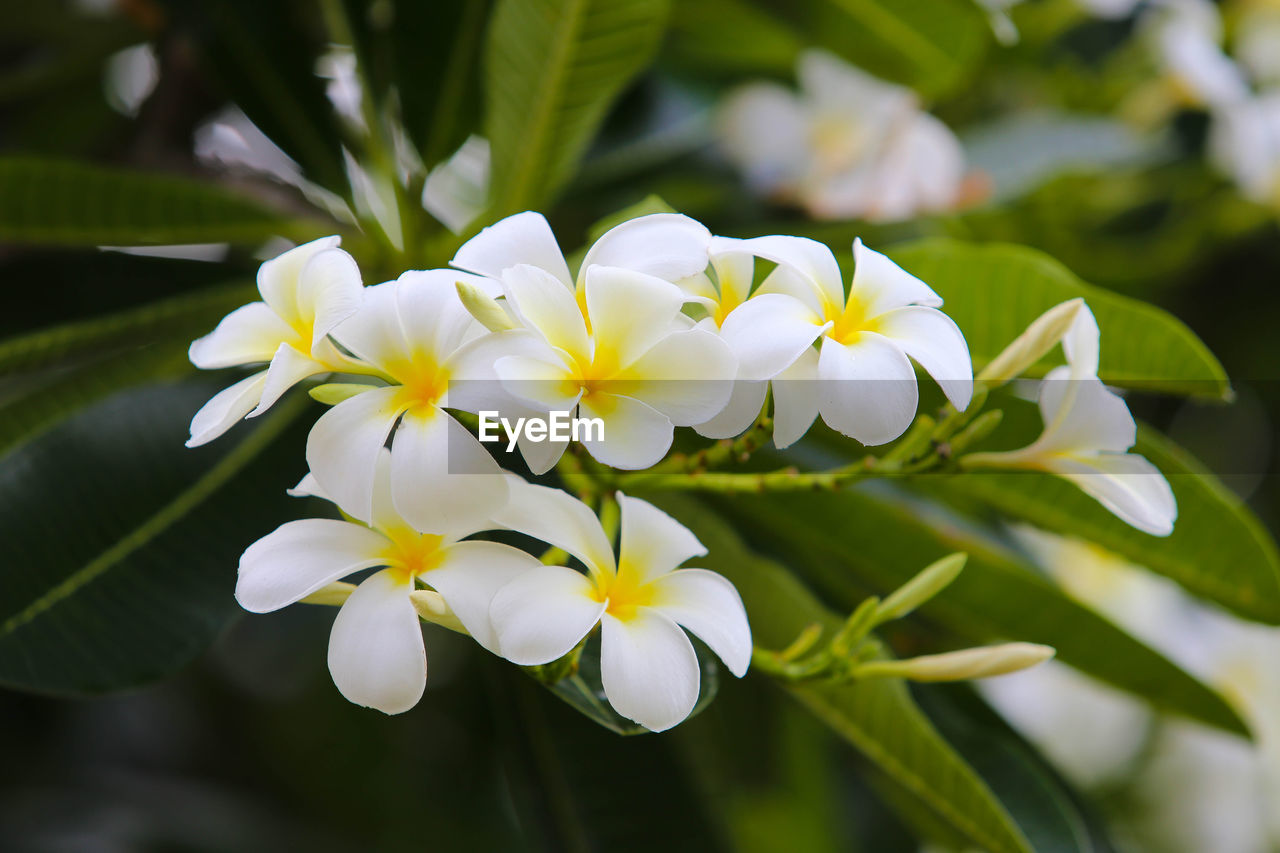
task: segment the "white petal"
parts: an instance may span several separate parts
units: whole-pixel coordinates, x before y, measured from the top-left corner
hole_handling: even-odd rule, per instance
[[[303,315],[299,303],[299,282],[304,266],[315,255],[322,251],[338,247],[341,237],[331,236],[322,238],[297,246],[262,264],[257,273],[258,288],[266,304],[287,323],[296,327],[302,327],[308,318]]]
[[[739,378],[757,380],[769,379],[789,367],[816,339],[823,329],[821,319],[807,306],[795,298],[780,294],[770,293],[753,297],[733,310],[721,325],[720,334],[739,361]]]
[[[744,85],[731,93],[723,103],[717,125],[721,142],[729,158],[744,172],[748,183],[757,191],[768,192],[789,187],[804,171],[808,158],[807,118],[801,102],[790,90],[773,83]]]
[[[1099,364],[1100,332],[1093,314],[1086,304],[1082,304],[1062,343],[1073,378],[1080,379],[1097,376]]]
[[[313,354],[332,329],[340,322],[353,314],[359,307],[363,291],[361,275],[355,260],[342,249],[332,248],[315,253],[301,269],[298,286],[298,309],[304,319],[314,319],[313,334],[311,345]]]
[[[585,299],[595,347],[594,362],[608,364],[616,369],[627,366],[650,349],[671,330],[671,322],[678,315],[685,300],[683,292],[674,284],[648,275],[614,267],[592,266],[585,271]]]
[[[397,305],[397,282],[386,282],[365,288],[361,306],[352,316],[335,326],[331,333],[336,340],[360,358],[378,368],[386,370],[405,361],[405,342]]]
[[[557,464],[569,446],[570,442],[553,440],[549,438],[542,441],[534,441],[528,437],[527,433],[522,433],[517,440],[517,446],[531,473],[535,475],[541,475],[547,472]]]
[[[494,597],[489,614],[499,654],[518,665],[539,665],[558,659],[576,646],[598,622],[606,604],[596,599],[594,585],[584,574],[562,566],[539,566],[521,574],[501,589]]]
[[[821,384],[818,378],[819,354],[817,349],[809,348],[791,366],[772,380],[773,400],[774,443],[777,448],[784,449],[803,437],[819,414]]]
[[[1039,404],[1046,428],[1043,434],[1032,446],[1040,452],[1067,452],[1102,450],[1122,453],[1136,443],[1136,424],[1124,400],[1106,387],[1096,378],[1073,379],[1065,368],[1058,368],[1042,381]]]
[[[655,598],[651,606],[696,635],[716,653],[735,676],[742,677],[750,664],[752,649],[751,633],[743,603],[734,585],[718,573],[696,568],[675,571],[654,580]]]
[[[678,214],[653,214],[626,221],[609,230],[597,240],[587,252],[582,264],[582,270],[587,271],[594,265],[625,268],[673,282],[705,270],[708,263],[707,249],[712,236],[705,226],[689,217]]]
[[[730,251],[724,250],[712,257],[711,262],[717,278],[717,289],[721,300],[728,299],[735,305],[746,300],[750,295],[754,278],[754,257],[747,251]],[[727,245],[729,238],[719,238],[721,247]]]
[[[625,572],[642,582],[652,580],[673,570],[692,557],[705,555],[707,550],[691,531],[677,520],[648,502],[627,496],[619,492],[617,496],[621,511],[621,535],[619,557],[619,573]]]
[[[814,286],[811,280],[790,266],[780,264],[771,271],[756,290],[754,299],[766,295],[783,295],[797,300],[812,312],[818,322],[828,311],[824,305],[822,292]]]
[[[186,443],[189,448],[200,446],[219,437],[247,415],[258,403],[267,379],[267,371],[262,371],[243,379],[215,395],[194,415],[190,427],[190,437]]]
[[[507,481],[497,464],[475,437],[442,409],[419,407],[406,413],[392,441],[392,493],[396,509],[417,531],[465,535],[485,528],[492,516],[507,500]]]
[[[528,265],[519,265],[505,270],[502,281],[508,304],[515,312],[522,324],[540,334],[551,346],[560,348],[577,358],[585,360],[589,353],[589,347],[587,327],[572,291],[562,285],[556,278],[539,268]]]
[[[823,421],[834,429],[867,445],[885,444],[899,437],[915,417],[918,401],[918,392],[914,371],[905,354],[889,340],[877,334],[864,332],[854,345],[842,345],[829,338],[823,340],[819,360],[819,406]]]
[[[494,365],[494,369],[503,389],[510,395],[535,410],[543,412],[572,410],[582,392],[581,385],[561,360],[552,361],[537,357],[517,356],[507,356],[499,359]]]
[[[1089,456],[1059,457],[1052,459],[1046,467],[1053,472],[1068,479],[1122,520],[1140,530],[1156,536],[1167,536],[1172,532],[1177,515],[1176,501],[1167,480],[1153,464],[1138,454],[1103,453]]]
[[[677,426],[686,426],[706,421],[724,409],[732,392],[733,378],[737,371],[737,363],[727,344],[716,335],[700,328],[670,333],[662,338],[618,376],[620,381],[610,384],[610,390],[640,400],[667,417]]]
[[[823,300],[833,306],[842,307],[845,303],[844,287],[838,263],[830,249],[822,243],[806,238],[777,235],[771,235],[725,244],[718,243],[719,238],[712,240],[712,252],[716,253],[728,247],[732,250],[747,251],[757,256],[788,267],[803,277],[817,292]]]
[[[855,239],[853,247],[855,262],[855,270],[851,287],[851,298],[856,298],[863,305],[866,316],[873,317],[891,310],[909,305],[936,307],[942,305],[942,299],[922,281],[901,268],[886,256],[864,246],[859,239]]]
[[[484,229],[460,248],[451,262],[453,266],[496,279],[501,277],[506,269],[523,264],[534,266],[549,273],[569,288],[574,285],[562,253],[548,224],[542,215],[534,212],[524,212],[506,218]]]
[[[878,79],[825,50],[809,49],[802,52],[797,62],[797,77],[804,93],[817,106],[857,114],[870,115],[877,118],[914,105],[915,95],[910,89]]]
[[[673,438],[673,426],[669,418],[643,402],[634,398],[601,392],[597,392],[583,397],[579,404],[579,417],[600,419],[603,423],[603,437],[594,431],[589,439],[585,438],[580,442],[596,460],[612,467],[629,470],[638,470],[650,467],[662,459],[670,448]]]
[[[765,403],[768,381],[751,381],[739,379],[733,383],[733,391],[728,402],[720,412],[709,420],[694,426],[695,431],[702,436],[715,439],[731,438],[739,435],[749,428],[759,415]]]
[[[314,475],[309,472],[292,488],[285,490],[287,494],[293,497],[315,497],[331,501],[330,497],[324,493],[315,479]]]
[[[877,331],[897,345],[938,382],[947,398],[958,411],[966,409],[972,396],[973,376],[970,356],[964,336],[952,319],[937,309],[913,306],[892,310],[876,318]]]
[[[329,519],[304,519],[287,523],[249,546],[241,557],[235,595],[241,606],[250,612],[261,613],[273,611],[295,602],[330,583],[362,569],[385,564],[385,552],[390,540],[369,528],[349,522]]]
[[[396,281],[396,309],[399,317],[405,353],[438,366],[455,353],[467,334],[476,324],[458,296],[455,283],[463,275],[453,271],[452,270],[406,271]]]
[[[257,417],[269,409],[280,397],[297,383],[310,376],[328,372],[328,368],[318,363],[309,356],[301,353],[288,343],[282,343],[272,359],[266,375],[266,381],[258,404],[248,417]]]
[[[355,704],[374,708],[388,714],[398,714],[411,709],[420,699],[425,688],[427,664],[419,620],[409,596],[414,586],[389,569],[371,575],[359,585],[339,610],[330,635],[328,665],[335,684],[344,697]]]
[[[612,547],[597,517],[586,504],[562,490],[528,483],[513,475],[508,475],[509,497],[507,504],[495,514],[494,520],[498,525],[527,535],[562,549],[576,557],[593,570],[608,574],[613,573],[615,565]]]
[[[441,406],[476,413],[482,410],[502,410],[516,401],[504,386],[496,365],[503,359],[509,357],[535,358],[550,361],[562,361],[560,353],[549,346],[537,333],[521,329],[485,334],[464,344],[445,361],[443,369],[448,378],[447,392]]]
[[[495,653],[500,652],[490,619],[490,608],[496,594],[506,584],[523,573],[541,568],[542,564],[529,554],[507,545],[484,541],[463,541],[448,547],[439,567],[421,575],[422,579],[440,593],[460,622],[482,647]]]
[[[295,337],[295,332],[263,302],[253,302],[235,310],[222,319],[212,332],[194,341],[189,348],[189,358],[194,365],[203,369],[214,369],[253,363],[270,361],[280,344]]]
[[[394,425],[403,410],[397,387],[385,387],[365,392],[336,405],[318,419],[308,437],[306,456],[309,467],[321,487],[345,513],[363,521],[369,521],[372,513],[375,480],[379,456]]]
[[[602,618],[601,672],[604,691],[612,707],[620,714],[654,731],[664,731],[684,720],[696,705],[700,683],[699,665],[692,644],[682,630],[668,618],[648,608],[639,608],[632,617],[624,621],[606,613]]]

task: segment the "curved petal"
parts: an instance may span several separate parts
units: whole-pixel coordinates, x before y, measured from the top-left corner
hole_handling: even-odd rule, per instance
[[[1050,471],[1069,480],[1123,521],[1140,530],[1156,536],[1167,536],[1172,533],[1177,516],[1176,500],[1166,479],[1152,463],[1138,454],[1103,453],[1087,456],[1063,456],[1051,458],[1044,466]]]
[[[693,646],[683,631],[668,618],[648,608],[639,608],[632,617],[624,621],[607,613],[602,617],[601,674],[604,691],[612,707],[620,714],[653,731],[664,731],[683,721],[696,705],[700,686],[700,672]]]
[[[817,241],[806,238],[780,235],[771,235],[724,244],[719,243],[717,237],[712,243],[712,252],[717,253],[727,246],[732,250],[745,251],[789,268],[801,276],[815,288],[821,299],[832,306],[843,307],[845,303],[845,295],[841,273],[834,255],[827,246]]]
[[[617,383],[610,383],[610,390],[639,400],[666,416],[677,426],[685,426],[706,421],[723,410],[731,395],[738,364],[727,344],[718,336],[700,327],[667,334],[622,372]]]
[[[597,517],[586,504],[562,490],[531,484],[513,475],[508,475],[509,497],[507,504],[494,515],[495,524],[522,533],[559,548],[578,558],[593,571],[612,574],[615,568],[612,546]]]
[[[493,367],[503,390],[516,399],[541,412],[554,411],[571,411],[582,392],[581,385],[561,360],[549,360],[545,357],[507,356],[497,360]]]
[[[504,271],[502,281],[508,304],[526,327],[539,333],[551,346],[560,348],[582,361],[587,360],[590,350],[587,326],[572,292],[546,271],[536,267],[521,264]]]
[[[258,404],[248,417],[257,417],[266,411],[286,392],[296,384],[309,376],[329,372],[328,368],[300,352],[290,344],[282,343],[272,359],[266,374],[266,381]]]
[[[821,384],[818,379],[818,373],[820,357],[817,349],[809,348],[788,368],[772,380],[774,433],[773,438],[775,446],[780,449],[786,448],[805,435],[819,413]]]
[[[1086,304],[1081,304],[1074,321],[1063,339],[1062,344],[1073,378],[1078,379],[1097,376],[1099,364],[1100,332],[1094,315]]]
[[[911,306],[892,310],[876,318],[877,332],[892,341],[937,381],[947,398],[958,411],[966,410],[972,396],[973,380],[971,359],[964,336],[952,319],[942,312],[932,308]]]
[[[312,474],[308,471],[295,487],[286,490],[287,494],[293,497],[314,497],[326,500],[332,502],[332,499],[326,494],[322,490]]]
[[[439,269],[426,271],[411,270],[402,274],[395,283],[396,308],[405,350],[411,359],[438,366],[452,356],[462,343],[466,335],[476,323],[459,298],[455,284],[460,274],[450,270]]]
[[[215,395],[193,416],[190,427],[190,437],[185,444],[189,448],[194,448],[218,438],[254,409],[261,397],[267,378],[267,371],[261,371],[243,379]]]
[[[944,301],[926,284],[900,267],[886,256],[864,246],[860,239],[855,239],[853,246],[855,269],[851,287],[851,298],[856,298],[862,305],[866,316],[875,317],[893,309],[913,305],[939,307]]]
[[[263,302],[253,302],[236,309],[221,320],[212,332],[194,341],[189,348],[189,359],[197,367],[203,369],[215,369],[252,363],[269,362],[282,342],[296,338],[295,332]]]
[[[1125,401],[1094,377],[1072,379],[1068,370],[1058,367],[1041,384],[1039,405],[1046,430],[1032,446],[1040,452],[1112,451],[1123,452],[1136,443],[1136,423]]]
[[[724,99],[717,122],[721,144],[730,159],[744,172],[748,184],[759,193],[788,189],[805,170],[810,154],[807,136],[808,122],[804,107],[793,92],[775,83],[754,83],[737,88]]]
[[[597,392],[584,396],[579,403],[579,417],[600,419],[604,428],[583,438],[581,443],[596,460],[612,467],[629,470],[637,470],[651,467],[663,458],[671,446],[674,430],[671,420],[665,415],[641,401],[634,398],[603,392]]]
[[[742,677],[749,666],[752,653],[751,633],[743,603],[734,585],[721,575],[704,569],[690,568],[672,572],[656,579],[653,584],[654,598],[650,606],[696,635],[716,653],[735,676]]]
[[[720,334],[739,361],[739,378],[753,380],[770,379],[791,365],[817,338],[823,329],[823,322],[807,305],[792,297],[774,292],[753,297],[730,312],[721,325]]]
[[[458,251],[451,262],[453,266],[492,278],[501,278],[505,270],[518,265],[531,265],[547,272],[570,288],[574,285],[567,264],[548,223],[542,215],[534,212],[523,212],[506,218],[484,229],[465,243]]]
[[[674,284],[652,276],[620,268],[596,265],[587,269],[585,275],[585,299],[594,345],[594,362],[608,370],[626,367],[654,346],[671,328],[671,322],[679,313],[685,300],[683,292]]]
[[[389,569],[374,574],[361,583],[340,608],[331,631],[328,653],[328,666],[335,684],[344,697],[355,704],[374,708],[388,714],[402,713],[416,705],[425,689],[427,664],[419,620],[409,596],[413,584]]]
[[[257,613],[274,611],[299,600],[332,582],[362,569],[385,564],[385,551],[390,542],[384,536],[364,526],[332,519],[304,519],[286,523],[249,546],[241,557],[235,595],[244,610]]]
[[[704,423],[693,425],[698,434],[708,438],[719,439],[736,437],[749,428],[759,415],[765,403],[768,381],[751,381],[740,379],[733,382],[733,390],[729,400],[722,411]]]
[[[422,579],[439,592],[463,626],[482,647],[497,654],[499,649],[490,619],[490,608],[498,591],[511,581],[526,572],[540,569],[542,565],[536,558],[511,546],[485,541],[463,541],[447,547],[439,567],[421,575]]]
[[[905,354],[889,340],[875,333],[863,332],[857,342],[851,345],[843,345],[829,338],[823,340],[819,360],[819,408],[824,422],[834,429],[867,445],[885,444],[899,437],[914,419],[919,401],[914,370]]]
[[[515,401],[502,383],[497,364],[504,358],[533,358],[552,362],[561,360],[560,354],[546,343],[538,333],[522,329],[514,329],[505,331],[485,334],[462,345],[443,363],[443,372],[448,378],[448,387],[440,406],[476,413],[482,410],[503,410]]]
[[[767,276],[755,292],[754,299],[767,295],[782,295],[795,299],[808,308],[819,322],[829,313],[828,307],[824,305],[822,292],[815,287],[809,278],[801,274],[788,265],[777,265]]]
[[[310,469],[322,489],[347,514],[366,522],[370,521],[374,499],[374,490],[378,458],[392,429],[403,410],[397,387],[385,387],[367,391],[336,405],[318,419],[308,436],[306,458]]]
[[[692,557],[705,555],[707,550],[691,531],[677,520],[648,502],[618,492],[617,497],[621,512],[621,534],[618,566],[620,574],[625,572],[638,582],[644,583],[670,572]]]
[[[393,372],[406,361],[405,342],[397,305],[397,282],[385,282],[364,288],[362,304],[354,314],[334,327],[330,332],[337,341],[361,359],[385,371]]]
[[[295,327],[302,327],[308,319],[300,310],[299,299],[299,282],[304,267],[312,257],[322,251],[337,247],[340,243],[340,236],[328,236],[297,246],[262,264],[257,272],[257,285],[265,303],[288,324]]]
[[[360,307],[363,289],[361,273],[354,259],[345,250],[330,248],[318,252],[311,256],[301,270],[298,286],[298,310],[304,319],[313,321],[312,353],[318,355],[316,349],[338,323],[350,316]]]
[[[708,262],[708,245],[712,237],[707,228],[692,218],[678,214],[654,214],[635,218],[615,226],[599,238],[586,253],[581,268],[585,273],[594,265],[624,268],[673,282],[706,270]]]
[[[406,413],[393,438],[391,454],[392,460],[391,489],[396,509],[414,529],[423,532],[464,535],[486,528],[494,513],[506,502],[508,493],[507,481],[497,464],[476,438],[452,417],[440,409],[419,407]]]
[[[575,647],[596,625],[605,609],[605,602],[597,600],[595,587],[588,577],[569,568],[558,566],[538,566],[518,576],[497,592],[490,607],[489,616],[499,655],[519,665],[540,665],[558,659]]]

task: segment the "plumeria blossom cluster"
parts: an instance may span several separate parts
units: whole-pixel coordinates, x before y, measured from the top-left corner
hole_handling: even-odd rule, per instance
[[[741,677],[754,658],[745,605],[729,580],[696,564],[707,551],[686,527],[654,505],[625,493],[625,476],[576,495],[507,472],[483,442],[476,417],[499,412],[505,420],[576,412],[603,426],[570,451],[569,442],[515,435],[525,466],[537,477],[559,466],[563,486],[586,466],[636,475],[665,464],[678,426],[723,439],[768,428],[779,449],[798,441],[817,419],[866,446],[898,440],[915,420],[919,394],[913,363],[938,382],[956,419],[970,407],[976,388],[966,340],[931,287],[859,241],[849,287],[830,248],[799,237],[721,238],[686,216],[656,213],[621,223],[596,240],[574,272],[542,215],[522,212],[485,229],[458,249],[450,269],[407,271],[394,281],[365,286],[355,261],[331,237],[301,245],[263,264],[257,277],[262,299],[235,311],[191,347],[191,360],[203,368],[256,365],[256,371],[213,397],[193,418],[190,445],[202,444],[269,409],[291,386],[320,375],[327,378],[311,395],[332,406],[313,424],[305,450],[309,473],[290,493],[329,500],[343,517],[291,521],[250,546],[242,557],[236,597],[247,610],[264,613],[301,601],[340,605],[330,638],[329,669],[340,692],[355,703],[398,714],[419,702],[428,672],[420,619],[464,632],[489,651],[526,667],[576,659],[598,632],[602,691],[618,714],[658,732],[688,717],[699,698],[700,670],[691,634]],[[995,364],[1007,380],[1062,339],[1071,382],[1046,382],[1041,402],[1046,433],[1028,449],[1008,454],[971,454],[972,467],[1032,467],[1069,478],[1126,521],[1154,533],[1167,533],[1175,512],[1167,484],[1147,461],[1128,453],[1135,429],[1126,405],[1097,380],[1098,328],[1078,300],[1043,317]],[[502,531],[546,544],[542,558],[491,538]]]

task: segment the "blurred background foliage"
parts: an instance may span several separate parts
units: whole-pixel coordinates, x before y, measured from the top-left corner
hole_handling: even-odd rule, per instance
[[[1139,30],[1149,3],[1103,18],[1071,0],[1030,0],[1002,13],[968,0],[516,0],[425,3],[406,0],[7,0],[0,36],[0,514],[0,682],[5,683],[0,846],[7,850],[486,849],[991,850],[1280,850],[1262,779],[1280,779],[1280,687],[1243,683],[1203,650],[1230,632],[1255,631],[1263,662],[1278,650],[1274,634],[1234,619],[1280,624],[1275,461],[1280,255],[1275,208],[1248,199],[1207,164],[1205,111],[1168,98]],[[666,736],[622,737],[592,724],[518,671],[429,626],[431,679],[420,707],[394,719],[349,706],[329,684],[322,658],[331,612],[305,607],[241,619],[231,595],[238,552],[301,508],[282,493],[303,474],[302,440],[317,408],[302,395],[211,448],[183,449],[188,418],[218,383],[194,374],[185,347],[252,294],[255,266],[292,242],[338,232],[373,284],[409,268],[443,266],[466,237],[505,213],[543,209],[568,249],[620,216],[671,207],[726,235],[799,234],[829,242],[849,269],[854,236],[891,254],[943,294],[981,364],[1047,306],[1085,294],[1103,326],[1104,379],[1137,390],[1129,402],[1148,424],[1139,448],[1169,473],[1182,510],[1175,536],[1158,541],[1125,527],[1070,487],[1046,477],[935,479],[828,494],[720,501],[660,498],[712,548],[710,563],[742,589],[760,645],[781,649],[808,623],[831,624],[868,594],[885,594],[945,552],[971,553],[961,581],[885,637],[903,655],[1011,638],[1053,644],[1064,666],[1024,689],[906,688],[893,682],[780,689],[761,678],[725,679],[707,710]],[[798,56],[820,47],[904,87],[958,134],[982,192],[962,209],[893,222],[819,221],[749,190],[717,144],[717,106],[736,85],[767,78],[791,86]],[[848,462],[851,448],[818,430],[785,460],[814,467]],[[1040,428],[1032,405],[1004,393],[1003,447],[1024,445]],[[1009,519],[1094,543],[1077,549],[1009,527]],[[1036,252],[973,245],[1016,242]]]

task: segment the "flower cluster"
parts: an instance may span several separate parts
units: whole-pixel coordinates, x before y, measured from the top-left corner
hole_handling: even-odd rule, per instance
[[[713,437],[732,437],[770,421],[778,448],[799,440],[816,419],[866,445],[884,444],[900,437],[915,419],[919,393],[912,361],[938,382],[955,413],[965,411],[975,390],[966,340],[931,287],[859,242],[854,245],[855,270],[847,290],[834,254],[820,243],[796,237],[720,238],[687,216],[659,214],[636,218],[611,229],[589,248],[575,275],[542,216],[523,212],[492,225],[461,246],[450,269],[406,272],[394,281],[363,287],[356,263],[330,237],[297,247],[262,265],[258,278],[262,301],[239,308],[190,348],[198,366],[267,365],[209,400],[192,421],[191,446],[213,440],[241,419],[264,412],[293,385],[320,374],[342,378],[312,391],[331,406],[312,427],[305,452],[310,473],[291,493],[331,500],[344,518],[293,520],[249,547],[242,557],[236,597],[247,610],[265,613],[302,600],[341,604],[330,638],[329,667],[338,689],[353,702],[396,714],[416,705],[425,687],[426,663],[419,618],[470,634],[482,647],[520,665],[542,665],[576,653],[599,630],[603,691],[617,712],[654,731],[671,727],[689,715],[699,695],[699,667],[689,631],[741,677],[753,657],[745,606],[730,581],[710,570],[681,567],[707,553],[689,529],[651,504],[619,492],[600,494],[599,506],[506,472],[473,431],[474,415],[495,413],[514,419],[574,412],[602,426],[578,441],[600,467],[637,471],[662,462],[679,426]],[[1172,524],[1172,497],[1149,462],[1122,452],[1133,444],[1133,422],[1124,403],[1097,381],[1098,331],[1086,307],[1070,303],[1072,322],[1065,341],[1073,382],[1044,385],[1045,435],[1022,452],[978,457],[979,467],[1036,467],[1070,478],[1125,520],[1155,533]],[[569,441],[539,441],[528,431],[517,442],[528,470],[539,476],[560,463]],[[543,559],[480,536],[512,530],[550,546]],[[356,587],[340,579],[373,569]]]

